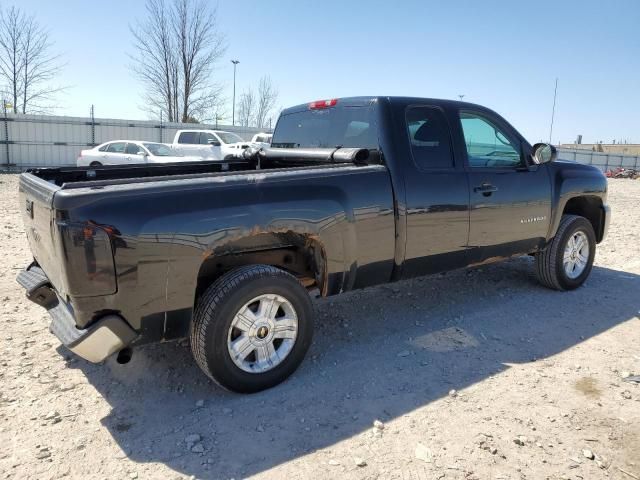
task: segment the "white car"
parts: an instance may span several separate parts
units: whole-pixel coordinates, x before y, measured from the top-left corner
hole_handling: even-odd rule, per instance
[[[254,135],[251,141],[251,143],[257,146],[268,148],[271,144],[272,139],[273,135],[272,134],[264,133],[259,133],[255,135]]]
[[[139,141],[123,140],[117,140],[104,143],[88,150],[82,150],[77,160],[77,166],[92,166],[125,164],[146,163],[165,163],[191,161],[200,161],[201,157],[190,157],[181,155],[176,152],[170,147],[161,143]]]
[[[235,133],[217,130],[180,130],[176,132],[172,146],[177,151],[186,155],[198,156],[203,159],[212,160],[226,160],[240,156],[243,150],[251,146],[251,142],[247,142]]]

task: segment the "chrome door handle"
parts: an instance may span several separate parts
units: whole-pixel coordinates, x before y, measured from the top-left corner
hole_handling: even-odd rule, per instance
[[[489,196],[494,192],[498,191],[497,187],[489,183],[484,183],[479,186],[474,187],[474,192],[481,193],[485,196]]]

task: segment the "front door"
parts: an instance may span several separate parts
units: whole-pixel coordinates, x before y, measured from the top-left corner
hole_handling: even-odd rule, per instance
[[[200,144],[207,146],[204,151],[206,152],[206,158],[217,160],[222,160],[221,144],[221,140],[217,136],[212,133],[208,132],[200,132]]]
[[[450,127],[445,115],[441,108],[425,105],[408,106],[405,112],[406,133],[409,138],[410,151],[405,154],[404,176],[406,188],[406,250],[402,273],[403,278],[442,271],[467,265],[466,247],[469,230],[469,194],[467,176],[461,161],[456,163],[453,151]]]
[[[472,264],[492,258],[531,252],[544,244],[550,223],[551,211],[551,192],[547,165],[534,165],[528,158],[530,154],[526,143],[513,128],[496,115],[484,111],[462,110],[459,115],[467,156],[466,168],[468,172],[470,188],[470,215],[469,252]]]

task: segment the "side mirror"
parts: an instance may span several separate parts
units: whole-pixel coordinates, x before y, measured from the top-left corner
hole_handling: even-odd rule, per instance
[[[219,146],[221,145],[220,142],[214,139],[210,139],[206,142],[210,145],[213,146]]]
[[[557,149],[552,145],[545,143],[538,143],[533,146],[533,160],[535,164],[542,164],[550,162],[555,161],[557,157]]]

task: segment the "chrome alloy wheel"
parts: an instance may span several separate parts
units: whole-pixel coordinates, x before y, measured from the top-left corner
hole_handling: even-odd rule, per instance
[[[563,261],[564,271],[568,278],[574,279],[580,276],[587,266],[589,257],[589,244],[588,239],[585,233],[581,231],[577,231],[569,238],[564,250]]]
[[[282,362],[292,350],[296,340],[298,329],[298,317],[292,304],[284,297],[274,294],[263,294],[251,300],[241,307],[234,317],[229,328],[227,345],[229,353],[235,365],[244,371],[251,373],[263,373],[274,368]]]

